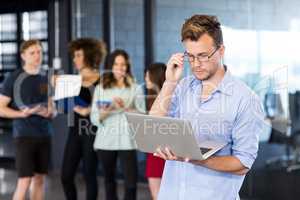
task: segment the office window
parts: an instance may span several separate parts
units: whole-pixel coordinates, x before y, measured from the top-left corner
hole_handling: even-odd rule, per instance
[[[17,22],[16,14],[3,14],[1,15],[0,16],[0,70],[7,68],[7,69],[11,69],[15,68],[16,59],[17,47],[15,42],[17,38],[17,25],[16,20]]]
[[[17,44],[13,42],[1,42],[0,45],[0,70],[3,69],[7,69],[12,70],[16,68],[17,46]]]
[[[32,38],[43,40],[47,40],[48,35],[47,20],[47,12],[45,11],[37,11],[33,12],[24,12],[22,15],[22,39],[26,40]]]
[[[1,15],[0,16],[0,41],[15,40],[17,39],[17,21],[16,14],[3,14]]]
[[[34,11],[32,12],[12,13],[4,14],[0,14],[0,87],[1,83],[10,72],[20,67],[21,63],[21,59],[19,55],[19,49],[21,44],[23,40],[34,39],[38,39],[42,42],[43,50],[43,61],[42,68],[48,68],[48,16],[47,11]]]

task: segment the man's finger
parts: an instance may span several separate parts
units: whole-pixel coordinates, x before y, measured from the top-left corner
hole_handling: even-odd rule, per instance
[[[171,150],[167,147],[166,146],[165,151],[168,157],[169,158],[173,160],[177,160],[177,158]]]
[[[156,151],[156,153],[158,153],[160,157],[161,157],[166,160],[168,160],[168,158],[166,154],[159,148],[157,148]]]
[[[154,155],[153,156],[163,159],[166,159],[164,158],[159,154],[156,152],[152,154]]]

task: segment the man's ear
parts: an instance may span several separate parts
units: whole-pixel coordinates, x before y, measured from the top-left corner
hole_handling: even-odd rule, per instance
[[[22,54],[20,55],[23,61],[25,60],[25,56],[24,53],[20,53]]]
[[[220,54],[222,58],[224,58],[225,50],[225,46],[223,45],[221,45],[219,49]]]

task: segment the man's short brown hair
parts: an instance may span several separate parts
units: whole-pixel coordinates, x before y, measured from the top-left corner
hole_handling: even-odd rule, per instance
[[[38,45],[42,47],[42,45],[40,41],[35,39],[29,39],[31,40],[27,40],[23,42],[22,43],[20,47],[20,52],[21,54],[24,53],[25,50],[34,45]]]
[[[198,40],[202,35],[207,34],[212,37],[216,46],[219,46],[223,44],[223,40],[222,31],[220,26],[221,26],[216,16],[204,15],[195,15],[190,18],[186,20],[182,27],[181,34],[181,40],[183,41],[189,39],[193,41],[198,41]]]
[[[74,56],[74,52],[80,50],[84,51],[83,52],[85,65],[94,69],[98,69],[100,64],[106,55],[106,47],[105,43],[96,39],[90,38],[80,38],[70,42],[69,46],[69,50],[72,56]]]

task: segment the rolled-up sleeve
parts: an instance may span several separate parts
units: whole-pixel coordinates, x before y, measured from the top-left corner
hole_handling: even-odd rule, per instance
[[[97,85],[94,91],[92,103],[90,115],[90,117],[92,124],[93,124],[98,127],[103,125],[99,122],[100,116],[99,110],[97,105],[97,101],[100,100],[100,89],[99,85]]]
[[[175,118],[179,118],[179,95],[180,85],[178,85],[172,95],[170,105],[168,109],[168,116],[171,117]]]
[[[263,132],[264,114],[262,105],[259,99],[256,95],[252,95],[254,96],[249,97],[245,100],[241,101],[240,107],[237,116],[233,125],[232,134],[232,138],[233,142],[232,147],[232,155],[238,158],[243,165],[247,168],[250,169],[254,162],[257,156],[259,141],[259,135]]]

